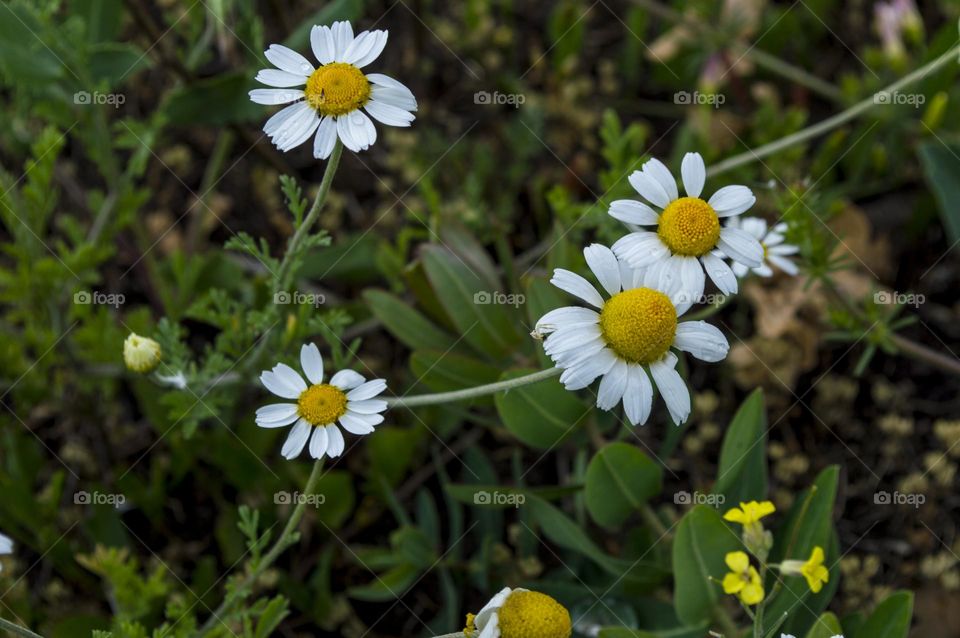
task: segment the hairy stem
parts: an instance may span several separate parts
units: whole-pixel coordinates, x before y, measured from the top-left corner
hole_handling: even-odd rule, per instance
[[[512,379],[474,387],[462,390],[448,392],[420,395],[408,397],[396,397],[386,399],[389,407],[410,407],[442,404],[469,399],[532,384],[558,375],[563,371],[556,367]]]
[[[880,91],[855,104],[849,108],[823,121],[780,139],[719,162],[707,170],[708,177],[723,173],[740,166],[763,158],[832,130],[857,117],[881,103],[874,99],[877,93],[894,93],[923,79],[934,72],[950,64],[955,64],[960,46],[955,46],[943,54]]]
[[[295,542],[293,535],[304,514],[308,499],[301,499],[295,507],[282,532],[270,549],[236,588],[229,593],[221,604],[211,615],[200,629],[197,635],[201,637],[205,636],[219,623],[223,622],[222,617],[231,612],[234,606],[248,596],[253,585],[262,573],[273,564],[280,555],[291,545]],[[315,462],[302,494],[307,495],[313,494],[321,475],[324,460],[320,459]]]

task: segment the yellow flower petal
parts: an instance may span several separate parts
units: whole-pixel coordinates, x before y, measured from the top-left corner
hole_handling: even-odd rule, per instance
[[[724,578],[722,584],[725,594],[735,594],[741,591],[746,585],[740,574],[736,573],[727,573]]]
[[[741,573],[746,571],[749,566],[749,557],[745,552],[739,551],[726,553],[725,560],[726,565],[735,573]]]

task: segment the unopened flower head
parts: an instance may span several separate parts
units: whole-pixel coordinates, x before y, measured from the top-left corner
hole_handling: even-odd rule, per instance
[[[490,600],[477,615],[468,614],[464,634],[473,638],[570,638],[572,631],[571,615],[565,607],[548,595],[524,589],[516,589],[504,588]]]
[[[773,266],[790,275],[795,275],[799,272],[796,264],[787,257],[796,253],[800,250],[797,246],[786,244],[784,235],[787,230],[786,223],[780,223],[770,228],[764,219],[753,217],[743,218],[733,217],[725,224],[729,228],[740,228],[758,240],[763,250],[763,262],[759,267],[750,268],[741,263],[733,262],[732,268],[737,277],[743,278],[749,271],[766,278],[773,274]]]
[[[160,344],[156,341],[150,338],[131,333],[124,342],[123,352],[124,362],[128,369],[140,373],[147,373],[153,370],[160,363],[162,352]]]
[[[304,56],[280,44],[272,44],[265,53],[268,60],[277,67],[260,71],[256,77],[259,82],[275,88],[251,90],[250,99],[258,104],[273,105],[293,103],[273,115],[265,124],[264,131],[280,151],[288,151],[314,136],[313,155],[319,159],[329,158],[338,137],[346,147],[355,152],[368,149],[377,140],[377,131],[367,114],[387,126],[408,127],[415,118],[413,112],[417,110],[416,99],[407,87],[386,75],[375,73],[364,74],[361,70],[381,55],[389,35],[383,30],[365,31],[354,37],[350,23],[343,21],[329,26],[313,26],[310,37],[313,54],[320,63],[317,68]]]
[[[765,594],[762,581],[758,572],[750,563],[748,555],[741,551],[727,553],[725,557],[725,563],[731,571],[726,574],[722,582],[723,589],[726,594],[735,595],[746,605],[757,605],[763,601]]]
[[[805,579],[810,589],[814,593],[819,593],[825,584],[829,581],[829,571],[824,565],[824,551],[820,546],[815,546],[812,551],[810,557],[807,561],[793,560],[786,560],[781,563],[780,570],[782,574],[791,575],[802,575]]]
[[[693,299],[701,298],[704,289],[706,272],[724,295],[738,292],[737,278],[722,257],[727,257],[748,267],[760,267],[764,253],[757,239],[740,229],[720,226],[720,218],[740,215],[757,201],[749,187],[739,185],[724,186],[708,200],[700,199],[706,176],[704,161],[698,153],[687,153],[682,161],[681,172],[686,196],[680,198],[675,178],[661,161],[652,158],[628,178],[638,193],[661,211],[637,200],[619,200],[612,203],[609,213],[615,218],[636,227],[655,227],[654,230],[637,229],[619,240],[612,247],[616,255],[635,268],[648,268],[666,275],[681,283],[683,289]]]
[[[622,401],[627,418],[634,425],[646,423],[651,410],[654,383],[664,399],[675,424],[683,423],[690,414],[690,397],[685,382],[675,368],[678,360],[670,348],[687,352],[704,361],[715,362],[725,358],[729,349],[728,341],[717,328],[702,321],[678,321],[691,304],[688,295],[661,269],[633,270],[604,245],[594,244],[584,249],[587,264],[610,298],[606,300],[592,284],[578,274],[557,268],[550,283],[597,308],[565,307],[548,312],[536,324],[536,334],[550,334],[543,342],[544,350],[563,371],[560,380],[568,390],[583,389],[602,376],[597,399],[597,407],[608,411]]]
[[[386,382],[381,379],[366,381],[363,376],[351,370],[340,370],[325,383],[322,357],[316,344],[304,344],[300,352],[301,366],[311,386],[291,367],[281,363],[260,375],[260,380],[269,391],[282,398],[295,400],[295,403],[280,403],[263,406],[256,411],[256,422],[259,427],[274,428],[294,424],[282,448],[281,455],[290,460],[299,456],[309,440],[309,454],[317,460],[325,455],[334,458],[341,455],[345,447],[344,438],[337,424],[348,432],[357,435],[371,434],[384,419],[381,413],[387,409],[386,401],[374,399],[386,389]]]

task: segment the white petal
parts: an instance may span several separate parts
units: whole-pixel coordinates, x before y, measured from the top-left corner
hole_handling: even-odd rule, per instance
[[[300,455],[308,440],[312,426],[305,420],[301,418],[291,430],[281,450],[281,455],[288,460],[292,459]]]
[[[613,252],[606,246],[594,243],[585,248],[583,252],[588,266],[597,278],[602,287],[612,296],[618,294],[621,290],[621,283],[619,263]]]
[[[623,399],[624,410],[629,421],[634,425],[643,425],[647,420],[651,411],[653,391],[652,386],[646,372],[642,366],[635,364],[628,364],[628,383]]]
[[[635,200],[623,199],[612,202],[608,213],[614,218],[629,224],[633,224],[641,226],[656,225],[659,219],[659,215],[651,207]]]
[[[750,272],[750,269],[746,266],[738,262],[733,262],[731,267],[733,271],[737,278],[742,278]]]
[[[370,146],[374,144],[377,138],[377,133],[374,124],[366,114],[358,110],[340,117],[341,120],[346,118],[349,124],[353,139],[360,144],[362,150],[367,150]]]
[[[326,426],[328,441],[327,455],[331,458],[339,457],[343,453],[345,446],[344,437],[336,425],[331,424]]]
[[[315,459],[319,459],[323,457],[326,452],[329,442],[329,438],[325,427],[314,427],[309,446],[309,452],[311,457]]]
[[[335,53],[335,46],[332,33],[328,26],[324,26],[314,25],[311,30],[310,40],[313,52],[318,61],[323,65],[333,62]]]
[[[678,199],[679,195],[677,185],[675,179],[668,168],[658,159],[653,158],[649,160],[643,165],[642,170],[656,180],[665,191],[670,201]]]
[[[585,360],[579,365],[566,369],[561,375],[560,380],[568,390],[579,390],[591,384],[597,377],[606,373],[611,369],[617,359],[610,349],[604,348],[599,353]]]
[[[254,89],[249,92],[250,99],[255,103],[265,105],[274,105],[285,104],[303,98],[305,92],[301,89]]]
[[[348,412],[353,412],[359,414],[377,414],[386,410],[388,406],[386,401],[380,400],[361,400],[359,401],[351,401],[348,406]]]
[[[271,137],[279,133],[286,125],[289,120],[301,112],[310,108],[306,102],[301,102],[287,107],[279,111],[269,118],[263,127],[264,133]]]
[[[753,217],[749,217],[741,219],[740,228],[758,240],[762,240],[766,234],[767,228],[767,222],[761,218]]]
[[[485,625],[490,613],[502,607],[513,590],[506,586],[496,594],[480,611],[476,616],[475,621],[477,627],[481,629],[481,625]]]
[[[319,117],[313,109],[308,107],[306,110],[302,111],[289,120],[281,131],[272,140],[279,150],[284,151],[290,150],[307,140],[313,133],[319,125]]]
[[[573,295],[598,308],[602,308],[604,302],[602,297],[593,286],[586,279],[579,275],[570,271],[558,268],[554,270],[554,274],[550,281],[551,284]]]
[[[780,255],[782,256],[795,254],[799,252],[799,247],[787,244],[773,245],[772,246],[768,244],[768,253],[771,255]]]
[[[657,387],[667,406],[672,419],[678,426],[687,420],[690,412],[690,399],[689,392],[682,378],[674,368],[676,361],[675,355],[669,353],[660,360],[650,364],[649,368]]]
[[[680,267],[680,284],[681,290],[688,295],[680,300],[691,304],[699,302],[703,297],[703,293],[705,285],[705,275],[703,267],[697,257],[679,257]]]
[[[642,197],[661,208],[665,208],[671,201],[667,193],[659,182],[650,175],[641,171],[635,171],[629,176],[628,180],[633,187]]]
[[[302,55],[280,44],[272,44],[265,53],[266,58],[278,68],[289,73],[297,75],[308,76],[313,73],[315,69],[311,63]]]
[[[722,228],[720,234],[718,245],[725,255],[738,262],[754,268],[761,266],[763,255],[763,248],[758,241],[743,230],[730,228]]]
[[[718,328],[703,321],[686,321],[678,324],[673,346],[682,351],[688,352],[698,359],[709,362],[721,361],[726,357],[729,350],[729,344],[726,338]]]
[[[373,99],[366,104],[364,108],[369,114],[382,123],[390,126],[403,127],[409,127],[411,122],[415,121],[415,115],[408,111],[386,102]]]
[[[775,254],[768,255],[768,260],[774,265],[787,274],[792,276],[798,274],[798,268],[795,263],[788,259]]]
[[[298,415],[297,404],[281,403],[279,404],[271,404],[258,408],[256,412],[256,424],[261,427],[270,428],[286,426],[298,419]]]
[[[337,136],[335,118],[328,116],[322,118],[316,133],[314,143],[314,157],[318,159],[327,159],[331,154],[336,142]]]
[[[626,362],[622,360],[617,360],[612,367],[603,377],[600,382],[596,406],[603,410],[609,410],[616,406],[622,399],[627,386],[628,376],[628,366]]]
[[[347,50],[352,43],[354,39],[352,27],[349,22],[345,21],[334,22],[331,28],[333,35],[334,45],[335,49],[334,60],[340,62],[345,61],[344,56]]]
[[[365,435],[374,432],[375,428],[362,420],[357,418],[349,414],[344,414],[338,419],[339,423],[346,431],[356,435]]]
[[[627,234],[615,242],[612,249],[618,258],[627,262],[632,268],[642,268],[666,258],[671,254],[669,249],[655,232],[639,231]]]
[[[725,295],[736,294],[738,290],[737,276],[727,263],[717,256],[712,253],[708,253],[700,257],[706,272],[717,287]],[[742,266],[735,264],[735,269],[738,265],[746,271],[746,267]]]
[[[705,165],[702,156],[698,153],[686,153],[682,161],[681,168],[681,173],[685,191],[688,197],[699,198],[705,182],[706,176]]]
[[[584,341],[579,347],[569,348],[561,352],[553,353],[549,355],[554,361],[557,366],[565,369],[577,367],[586,360],[596,355],[607,348],[606,343],[601,337],[597,337],[588,341]]]
[[[302,75],[294,74],[284,71],[273,69],[265,69],[258,72],[255,80],[269,86],[282,88],[306,85],[307,75]]]
[[[387,41],[387,31],[377,30],[372,32],[366,31],[358,35],[346,52],[343,60],[359,68],[365,66],[377,58],[383,50]]]
[[[712,206],[719,217],[726,217],[740,214],[746,211],[755,203],[756,199],[752,192],[748,187],[740,185],[732,185],[723,187],[719,190],[710,198],[708,203]]]
[[[767,264],[763,264],[759,267],[753,269],[753,272],[762,277],[770,277],[773,275],[773,271]]]
[[[595,311],[585,308],[573,306],[569,307],[563,307],[550,311],[538,320],[536,324],[536,331],[542,334],[547,334],[561,328],[595,324],[599,322],[599,316]]]
[[[598,325],[584,325],[582,326],[570,327],[559,330],[548,336],[543,343],[544,349],[547,354],[553,356],[567,351],[581,348],[597,340],[602,336]]]
[[[347,393],[347,397],[348,401],[358,401],[372,398],[380,394],[386,389],[387,385],[386,381],[382,379],[374,379],[358,386]]]
[[[389,88],[384,86],[374,85],[371,92],[371,100],[390,105],[408,111],[417,111],[417,103],[412,93],[405,86],[401,89],[393,88]],[[366,76],[369,81],[372,74]]]
[[[330,380],[330,384],[344,391],[350,390],[364,383],[365,379],[363,376],[352,370],[346,369],[337,372]]]
[[[312,343],[302,345],[300,356],[301,366],[308,380],[313,384],[322,384],[324,375],[322,356],[317,346]]]
[[[353,128],[350,124],[346,116],[341,116],[336,118],[337,130],[338,135],[342,143],[351,151],[358,152],[363,148],[361,143],[353,137]]]
[[[306,390],[306,385],[296,372],[284,364],[280,364],[271,371],[263,371],[260,377],[261,383],[272,393],[283,398],[292,399],[297,399],[304,390]],[[292,373],[293,378],[286,372]]]
[[[0,554],[8,554],[12,553],[13,549],[13,543],[12,539],[0,533]]]

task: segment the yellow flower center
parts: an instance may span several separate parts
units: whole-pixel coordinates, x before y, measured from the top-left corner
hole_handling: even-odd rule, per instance
[[[687,256],[700,256],[706,254],[716,246],[720,233],[719,219],[713,208],[704,200],[691,197],[684,197],[671,202],[659,217],[658,234],[663,242],[676,254]]]
[[[500,634],[504,638],[569,638],[572,631],[572,625],[569,613],[564,607],[551,597],[541,593],[532,591],[512,592],[498,613]]]
[[[677,312],[671,300],[664,293],[648,288],[637,288],[618,293],[605,303],[600,316],[601,331],[606,342],[622,359],[632,363],[648,364],[661,358],[673,343],[677,326]]]
[[[360,69],[350,63],[335,62],[318,67],[307,80],[305,91],[306,101],[323,116],[340,116],[358,109],[369,100],[371,93],[371,85]]]
[[[337,387],[327,384],[317,384],[311,386],[301,394],[298,400],[298,414],[314,426],[326,425],[333,423],[347,411],[347,398],[345,393]]]

